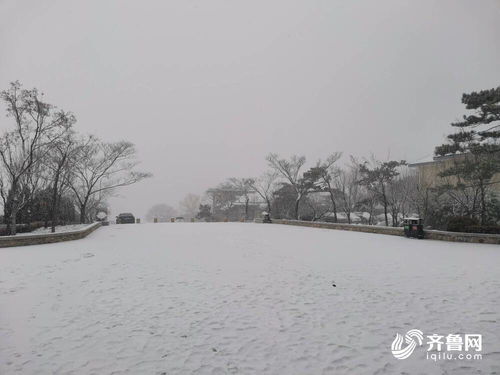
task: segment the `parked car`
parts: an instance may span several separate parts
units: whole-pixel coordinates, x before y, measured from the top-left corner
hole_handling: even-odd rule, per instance
[[[135,223],[135,218],[133,214],[131,213],[120,213],[116,218],[116,224],[126,224]]]

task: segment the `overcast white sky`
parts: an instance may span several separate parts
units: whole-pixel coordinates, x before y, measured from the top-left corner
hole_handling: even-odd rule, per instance
[[[7,88],[9,82],[18,79],[26,86],[41,88],[49,102],[77,114],[79,131],[95,134],[109,141],[125,139],[136,143],[144,169],[154,173],[155,177],[137,185],[123,189],[112,201],[113,212],[130,211],[142,216],[154,203],[176,204],[188,192],[200,194],[227,177],[258,176],[266,167],[264,157],[268,152],[305,154],[311,163],[333,151],[343,151],[345,155],[369,156],[372,152],[381,159],[391,158],[412,161],[428,156],[450,130],[449,123],[464,113],[460,100],[462,92],[497,87],[500,83],[500,0],[390,0],[342,1],[324,0],[246,1],[226,0],[132,1],[0,0],[0,89]],[[0,121],[0,130],[12,126],[2,114]]]

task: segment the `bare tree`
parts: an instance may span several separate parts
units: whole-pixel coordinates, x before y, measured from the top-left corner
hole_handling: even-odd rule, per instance
[[[266,158],[270,167],[280,174],[283,178],[287,180],[293,188],[296,194],[296,198],[294,208],[294,218],[299,219],[299,206],[302,199],[310,189],[309,184],[305,183],[300,172],[306,161],[305,156],[301,156],[293,155],[289,160],[280,158],[277,154],[270,153]]]
[[[51,194],[49,212],[51,224],[51,232],[54,233],[57,222],[57,217],[59,209],[59,205],[62,195],[68,186],[69,177],[71,172],[70,167],[74,155],[76,151],[75,145],[76,141],[73,131],[68,130],[64,135],[54,142],[49,153],[42,163],[47,166],[47,178],[50,185]]]
[[[267,206],[267,212],[271,215],[272,207],[272,200],[274,192],[277,190],[278,186],[276,183],[278,176],[278,174],[275,170],[265,172],[262,176],[258,178],[253,180],[252,187],[255,192],[264,200]]]
[[[337,177],[334,181],[335,188],[338,193],[340,201],[340,207],[345,214],[348,222],[350,225],[352,221],[352,213],[358,206],[361,194],[359,183],[359,164],[351,155],[351,163],[347,169],[338,169]]]
[[[72,167],[72,174],[68,181],[76,199],[80,210],[80,221],[83,223],[88,221],[86,210],[89,201],[94,195],[104,193],[109,193],[119,187],[131,185],[151,176],[150,173],[134,170],[138,163],[135,158],[136,152],[134,145],[126,141],[121,141],[114,143],[106,143],[99,140],[93,136],[90,136],[80,141],[77,150],[74,164]]]
[[[334,165],[341,157],[342,153],[338,152],[335,152],[330,155],[323,161],[319,160],[315,168],[319,177],[319,185],[322,191],[328,191],[331,202],[331,206],[334,217],[334,222],[338,222],[337,211],[337,201],[336,197],[338,194],[335,185],[335,180],[339,174],[339,169]]]
[[[360,198],[357,207],[364,212],[368,214],[367,224],[372,225],[374,224],[374,220],[373,220],[378,199],[377,195],[372,191],[366,188],[366,186],[360,185]]]
[[[212,214],[216,219],[227,218],[228,214],[233,210],[233,208],[238,201],[241,195],[240,191],[231,184],[227,182],[220,184],[214,188],[208,189],[206,193],[208,198],[210,201],[212,210]]]
[[[149,209],[146,215],[146,221],[152,222],[157,219],[161,222],[166,222],[177,215],[177,210],[174,208],[166,204],[156,204]]]
[[[359,166],[360,176],[361,176],[360,183],[364,185],[369,190],[374,193],[378,200],[382,204],[384,211],[385,225],[389,226],[388,213],[389,206],[388,189],[389,185],[391,185],[399,174],[398,168],[406,164],[405,161],[395,161],[381,162],[373,158],[371,165],[366,161]],[[395,225],[394,218],[393,220],[393,225]]]
[[[182,213],[186,216],[190,218],[195,218],[199,210],[199,208],[201,200],[200,196],[190,193],[184,197],[182,201],[179,202],[179,206]]]
[[[109,211],[107,200],[109,198],[113,195],[113,190],[106,190],[92,195],[89,199],[85,210],[86,220],[87,221],[93,220],[99,212],[104,211],[102,212],[108,213]]]
[[[389,183],[387,187],[387,197],[392,219],[392,225],[396,227],[399,223],[399,218],[407,216],[410,208],[410,200],[414,195],[413,190],[416,189],[416,179],[414,174],[411,173],[407,167],[401,169],[400,175]]]
[[[324,192],[315,192],[317,193],[308,194],[304,199],[304,205],[309,209],[307,213],[310,213],[310,221],[316,221],[320,220],[325,217],[328,213],[332,212],[332,204],[328,196],[324,196]]]
[[[235,191],[237,191],[240,197],[243,197],[245,203],[244,210],[245,220],[248,220],[249,205],[250,199],[250,194],[254,192],[253,186],[256,180],[252,178],[229,178],[229,184],[234,187]]]
[[[16,217],[18,213],[31,199],[38,188],[41,181],[41,160],[46,157],[52,145],[74,121],[74,117],[70,114],[62,111],[56,111],[55,107],[43,101],[43,95],[35,89],[30,90],[22,89],[20,82],[13,82],[8,90],[1,91],[0,96],[7,107],[7,116],[13,118],[15,123],[15,129],[4,133],[0,140],[0,165],[2,169],[2,175],[0,187],[0,194],[4,203],[4,214],[10,227],[10,234],[16,234]]]

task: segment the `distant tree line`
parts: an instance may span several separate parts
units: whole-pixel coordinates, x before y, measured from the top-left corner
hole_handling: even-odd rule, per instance
[[[342,153],[334,152],[324,160],[317,161],[314,166],[305,169],[306,160],[305,156],[294,155],[289,158],[283,158],[276,154],[270,154],[266,157],[269,169],[257,178],[231,178],[217,186],[208,190],[206,202],[200,206],[199,218],[207,220],[251,220],[265,209],[272,217],[318,221],[322,220],[336,222],[376,224],[382,220],[385,225],[398,225],[398,218],[407,215],[413,209],[410,196],[414,193],[416,176],[410,173],[404,161],[381,162],[374,158],[362,161],[352,157],[347,165],[342,167],[337,165]]]
[[[153,205],[148,211],[146,215],[146,221],[151,222],[157,221],[158,222],[169,222],[172,218],[181,217],[187,220],[196,218],[198,213],[201,200],[199,196],[195,194],[189,193],[178,203],[178,208],[175,208],[167,204],[163,203]]]
[[[0,134],[0,196],[3,209],[3,234],[16,234],[18,223],[29,224],[33,222],[41,222],[52,227],[53,233],[58,223],[78,222],[85,223],[93,220],[98,210],[106,210],[106,200],[117,188],[135,183],[151,175],[137,170],[136,150],[131,142],[123,141],[108,143],[94,136],[80,134],[75,130],[76,117],[70,112],[64,111],[45,101],[43,94],[36,89],[24,89],[18,81],[10,84],[8,89],[0,92],[0,98],[6,108],[7,117],[12,127]]]
[[[207,190],[204,203],[199,206],[198,218],[209,221],[232,220],[250,220],[265,210],[275,218],[281,218],[398,226],[403,216],[414,215],[423,218],[426,226],[442,229],[499,233],[500,207],[499,192],[500,174],[500,87],[463,95],[462,102],[471,113],[450,125],[457,130],[449,135],[447,143],[435,148],[436,157],[448,157],[453,162],[436,176],[436,181],[426,186],[417,170],[408,167],[405,161],[397,160],[380,161],[373,157],[368,160],[351,157],[345,165],[339,165],[340,152],[332,152],[326,159],[317,161],[313,166],[305,169],[306,157],[298,154],[286,159],[274,153],[267,155],[268,170],[260,177],[230,178],[218,185]]]

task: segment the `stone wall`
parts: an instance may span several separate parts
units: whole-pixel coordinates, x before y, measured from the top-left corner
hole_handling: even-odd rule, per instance
[[[102,225],[98,222],[79,230],[66,232],[42,234],[21,234],[14,236],[4,236],[0,237],[0,248],[9,247],[34,245],[51,243],[75,240],[84,238]]]
[[[433,230],[424,230],[425,234],[425,239],[440,240],[444,241],[461,242],[475,243],[496,244],[500,244],[500,235],[492,234],[469,233],[453,232]]]
[[[303,221],[278,219],[273,219],[272,222],[276,224],[280,224],[301,226],[319,228],[343,230],[390,235],[404,236],[403,228],[399,227],[388,227],[363,225],[347,224]],[[427,239],[447,241],[458,242],[480,243],[491,244],[500,244],[500,235],[489,234],[462,233],[432,230],[424,230],[424,238]]]

